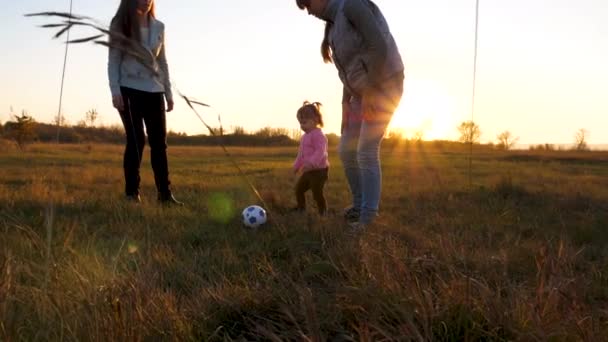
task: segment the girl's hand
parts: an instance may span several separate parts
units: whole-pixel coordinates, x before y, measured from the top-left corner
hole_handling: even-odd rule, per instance
[[[113,96],[112,99],[113,107],[117,109],[119,111],[124,111],[124,103],[123,99],[121,95],[115,95],[117,96]]]
[[[174,106],[174,101],[172,100],[167,100],[167,107],[166,111],[169,112],[171,112],[173,110]]]
[[[290,176],[294,179],[292,180],[297,181],[300,175],[301,168],[293,168],[290,173]]]

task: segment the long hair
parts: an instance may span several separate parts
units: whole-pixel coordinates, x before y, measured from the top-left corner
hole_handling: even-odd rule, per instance
[[[321,54],[325,63],[333,63],[332,53],[331,48],[329,42],[329,35],[332,25],[331,21],[326,21],[326,24],[324,33],[324,37],[322,41],[321,48]],[[296,0],[297,5],[302,11],[310,5],[310,0]]]
[[[116,13],[111,22],[111,29],[120,33],[130,39],[141,43],[141,39],[136,21],[137,11],[137,0],[121,0],[121,1]],[[155,18],[155,3],[153,0],[148,15]]]
[[[323,127],[324,123],[323,122],[323,117],[321,112],[321,108],[322,104],[319,102],[315,102],[311,103],[305,100],[302,106],[297,112],[297,116],[298,120],[307,119],[312,119],[316,120],[319,126]]]
[[[324,33],[324,37],[321,46],[321,54],[325,63],[333,63],[333,60],[331,48],[329,42],[329,34],[332,26],[331,22],[327,21],[325,27]]]

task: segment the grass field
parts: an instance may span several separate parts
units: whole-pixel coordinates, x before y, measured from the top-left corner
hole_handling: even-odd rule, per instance
[[[231,148],[234,158],[261,192],[274,194],[271,223],[256,231],[244,229],[239,222],[241,208],[256,202],[255,196],[218,147],[169,147],[171,177],[176,197],[188,204],[183,208],[160,208],[156,203],[148,150],[142,166],[142,205],[136,205],[123,201],[122,146],[103,145],[31,145],[24,153],[6,146],[0,152],[0,340],[134,341],[149,340],[257,340],[362,341],[395,340],[416,341],[505,340],[602,341],[608,336],[608,153],[475,151],[470,175],[468,153],[427,147],[394,148],[383,152],[384,191],[379,221],[360,237],[349,237],[340,214],[350,197],[336,152],[331,150],[331,171],[325,194],[335,214],[320,219],[311,207],[307,215],[284,212],[294,203],[290,170],[295,148]]]

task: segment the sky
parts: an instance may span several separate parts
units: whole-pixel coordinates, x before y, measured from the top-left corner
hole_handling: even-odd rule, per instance
[[[481,142],[495,141],[498,134],[508,130],[523,144],[571,144],[578,129],[587,129],[589,144],[608,144],[608,1],[601,0],[480,0],[476,94],[473,107],[473,60],[475,29],[475,0],[375,0],[387,19],[406,65],[405,94],[389,129],[404,129],[407,136],[422,130],[425,140],[458,138],[457,124],[472,119],[481,127]],[[340,125],[341,84],[334,66],[323,63],[319,51],[324,23],[298,9],[293,0],[156,0],[157,18],[165,23],[167,55],[173,84],[182,93],[214,106],[210,109],[199,108],[199,112],[210,125],[219,127],[218,115],[226,131],[238,125],[250,133],[264,127],[299,129],[295,113],[304,100],[324,103],[325,133],[338,133]],[[25,18],[23,14],[42,11],[69,11],[70,0],[2,0],[0,40],[4,44],[0,60],[0,123],[9,120],[11,111],[18,114],[25,110],[40,122],[52,122],[58,112],[61,78],[65,46],[61,40],[51,39],[54,31],[37,27],[51,21],[40,18]],[[71,125],[83,120],[88,109],[99,111],[99,125],[120,125],[119,115],[112,107],[106,69],[107,55],[105,48],[89,43],[69,46],[61,113]],[[168,130],[190,134],[209,134],[182,99],[176,98],[175,110],[167,115]],[[119,0],[73,0],[73,13],[90,16],[105,24],[109,23],[118,6]],[[71,30],[71,38],[85,37],[90,31]]]

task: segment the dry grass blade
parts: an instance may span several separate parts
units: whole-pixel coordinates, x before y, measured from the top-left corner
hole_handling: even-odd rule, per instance
[[[192,100],[185,95],[180,92],[179,94],[186,102],[206,128],[207,128],[211,135],[215,136],[216,135],[214,130],[209,126],[199,114],[194,107],[193,104],[198,104],[203,106],[210,107],[211,106]]]
[[[64,27],[54,35],[54,38],[58,38],[70,29],[73,25],[72,23],[68,23],[70,24],[66,24],[65,27]]]
[[[92,36],[84,38],[76,39],[67,41],[66,44],[75,43],[82,43],[90,41],[95,40],[104,36],[105,35],[94,35],[96,36]]]
[[[43,250],[44,243],[41,237],[36,233],[34,229],[28,226],[23,224],[15,217],[9,216],[8,214],[4,214],[5,218],[9,220],[5,223],[8,227],[12,227],[24,233],[32,244],[36,247],[35,249],[39,251]]]
[[[51,28],[62,27],[66,25],[64,24],[43,24],[45,25],[41,25],[38,27],[45,28]]]
[[[91,19],[85,16],[80,16],[64,12],[47,11],[49,12],[45,12],[29,13],[24,15],[25,17],[44,16],[56,16],[71,19],[78,20]]]
[[[197,101],[193,100],[190,100],[191,103],[207,107],[211,107],[210,105]]]
[[[138,42],[131,39],[120,33],[114,32],[95,23],[87,21],[94,21],[90,17],[75,15],[59,12],[42,12],[40,13],[26,14],[27,17],[38,16],[43,16],[67,18],[68,20],[61,23],[54,23],[42,25],[41,28],[61,28],[54,36],[54,38],[59,38],[69,30],[75,26],[80,26],[89,27],[100,32],[101,34],[78,39],[71,40],[66,43],[70,44],[92,42],[99,45],[105,46],[112,49],[117,49],[126,54],[134,58],[152,72],[156,76],[160,76],[159,72],[159,68],[154,57],[150,51],[144,47]],[[97,40],[105,35],[109,37],[108,41]]]

